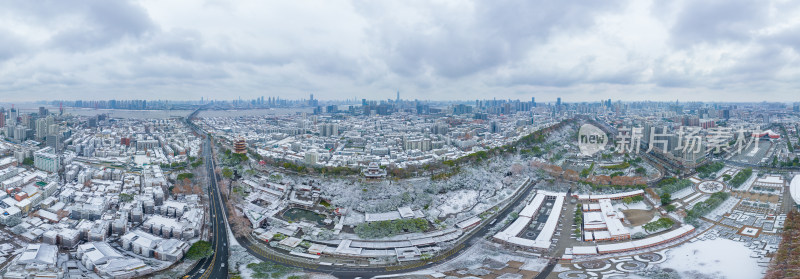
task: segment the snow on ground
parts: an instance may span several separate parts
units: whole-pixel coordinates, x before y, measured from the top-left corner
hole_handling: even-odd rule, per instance
[[[706,194],[704,194],[704,195],[691,201],[688,205],[685,206],[686,209],[690,209],[694,207],[693,206],[710,198],[710,195]]]
[[[235,236],[233,232],[231,231],[230,226],[226,226],[228,237],[229,238],[228,242],[230,246],[241,246],[235,238]]]
[[[442,197],[443,202],[438,208],[440,212],[438,217],[443,217],[449,214],[453,214],[458,213],[464,210],[469,208],[477,202],[478,191],[472,190],[457,190]]]
[[[569,271],[572,269],[568,267],[568,265],[566,266],[562,264],[558,264],[557,266],[556,264],[552,272],[557,273],[568,271]]]
[[[614,207],[619,211],[633,209],[647,210],[652,209],[643,201],[639,201],[641,202],[638,202],[626,205],[627,204],[621,203],[615,204]]]
[[[535,271],[539,272],[543,270],[548,263],[548,261],[544,259],[540,258],[536,258],[538,259],[526,259],[528,260],[524,262],[526,263],[519,268],[523,270],[534,271]]]
[[[495,160],[489,160],[487,164],[476,167],[463,168],[459,173],[448,179],[435,181],[425,177],[399,180],[389,180],[366,182],[357,181],[349,178],[343,179],[331,179],[314,182],[321,188],[321,197],[329,200],[332,205],[356,211],[370,213],[391,211],[403,206],[408,206],[415,210],[425,207],[437,208],[441,206],[455,212],[462,211],[448,206],[442,206],[446,200],[461,190],[470,190],[478,192],[486,191],[491,194],[519,186],[520,180],[526,179],[523,173],[535,170],[522,164],[524,160],[518,156],[508,156]],[[307,179],[303,177],[294,177],[288,182],[301,183]],[[510,176],[504,176],[509,170],[516,174]],[[492,199],[491,195],[480,198]],[[519,166],[513,170],[511,166]],[[469,205],[475,205],[474,200]]]
[[[302,273],[296,273],[288,274],[283,277],[287,279],[292,277],[293,276],[299,276],[299,278],[303,278],[322,279],[336,279],[338,278],[332,275],[319,273],[306,273],[300,272]]]
[[[512,196],[517,190],[523,186],[522,181],[515,181],[518,185],[513,187],[507,188],[497,192],[494,196],[489,197],[485,198],[481,197],[477,205],[473,207],[471,213],[477,215],[490,209],[504,202]]]
[[[442,264],[420,271],[421,272],[433,273],[438,272],[442,273],[460,269],[473,269],[490,268],[484,264],[488,260],[496,263],[505,264],[509,261],[516,261],[524,263],[520,268],[525,270],[541,272],[547,264],[547,260],[543,258],[518,254],[510,252],[497,245],[488,242],[484,240],[474,244],[460,255]]]
[[[247,264],[243,264],[239,266],[239,270],[241,278],[245,278],[249,279],[250,278],[254,278],[253,275],[254,271],[250,268],[247,267]],[[248,263],[258,263],[261,261],[257,260],[254,260]]]
[[[672,199],[675,200],[682,199],[691,195],[695,193],[694,186],[689,186],[676,192],[671,194]]]
[[[749,191],[752,187],[754,185],[752,185],[759,176],[759,174],[758,170],[753,170],[752,176],[747,179],[749,180],[747,180],[736,189],[738,190],[745,191]]]
[[[731,211],[740,200],[740,199],[731,196],[724,202],[722,204],[706,215],[709,218],[713,220],[718,220],[725,214]]]
[[[765,268],[758,265],[756,258],[749,257],[751,251],[740,242],[722,238],[718,238],[714,240],[699,241],[692,243],[687,243],[678,247],[667,251],[667,261],[658,265],[662,268],[671,268],[678,271],[682,274],[693,273],[698,273],[715,277],[731,279],[743,278],[741,279],[759,278],[763,277],[762,272]]]
[[[643,225],[639,225],[641,226],[629,227],[628,228],[628,229],[631,235],[632,236],[639,232],[643,233],[646,235],[648,235],[656,232],[648,232],[644,230]],[[659,214],[655,214],[653,218],[648,223],[656,221],[661,217]]]
[[[351,210],[347,213],[346,217],[343,222],[343,225],[357,225],[364,222],[365,220],[365,214]]]
[[[176,278],[182,276],[192,269],[197,262],[198,261],[192,260],[185,260],[181,263],[180,263],[173,267],[160,272],[156,272],[155,274],[151,274],[147,275],[148,278],[159,279],[171,279]],[[91,278],[101,278],[95,275],[95,276]]]
[[[437,278],[442,278],[446,275],[428,270],[421,270],[423,271],[418,271],[400,274],[379,275],[377,276],[372,277],[372,279],[385,278],[403,278],[415,276],[424,276],[429,275],[433,276]]]
[[[638,226],[634,227],[629,227],[628,229],[631,236],[633,236],[640,232],[646,235],[649,234],[641,227],[643,226]]]

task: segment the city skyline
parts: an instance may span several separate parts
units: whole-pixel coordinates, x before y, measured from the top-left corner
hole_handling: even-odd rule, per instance
[[[437,2],[399,3],[330,2],[298,3],[206,2],[202,4],[152,1],[28,3],[2,2],[3,27],[0,36],[7,44],[0,48],[0,94],[6,102],[66,99],[171,99],[175,100],[252,98],[278,95],[298,99],[313,93],[321,100],[350,98],[394,99],[398,89],[404,99],[434,100],[479,99],[488,96],[506,99],[526,99],[532,97],[545,101],[561,97],[566,101],[618,99],[632,101],[730,101],[734,102],[793,101],[798,92],[798,44],[796,38],[799,22],[800,6],[786,2],[725,1],[656,3],[649,1],[544,4],[540,3]]]
[[[612,278],[800,278],[800,149],[800,0],[713,0],[507,1],[474,0],[386,1],[344,0],[276,1],[238,0],[80,0],[42,1],[8,0],[0,4],[0,278],[362,279],[393,278],[517,278],[521,279]]]

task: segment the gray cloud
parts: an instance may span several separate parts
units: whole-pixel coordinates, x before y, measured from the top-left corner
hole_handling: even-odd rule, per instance
[[[13,33],[3,29],[0,29],[0,48],[0,62],[4,61],[24,53],[26,48],[27,48],[26,44],[23,40],[23,38]]]
[[[2,1],[0,5],[0,96],[4,99],[35,100],[49,98],[136,98],[253,97],[265,95],[304,96],[313,91],[318,98],[387,98],[399,89],[403,97],[425,99],[535,97],[540,100],[555,100],[555,94],[593,99],[634,97],[620,92],[644,92],[634,96],[670,100],[677,96],[716,101],[718,92],[750,92],[732,96],[731,100],[771,99],[784,101],[796,94],[798,83],[793,76],[800,72],[800,24],[787,19],[800,17],[800,3],[772,1],[547,1],[429,1],[407,2],[358,1],[305,3],[301,2],[207,1],[203,3],[147,0],[127,1]]]
[[[126,37],[137,38],[148,32],[156,26],[142,7],[131,2],[117,1],[89,0],[89,1],[7,1],[0,4],[10,17],[18,18],[22,21],[32,23],[48,29],[58,30],[51,37],[45,47],[64,49],[70,51],[84,51],[104,47],[114,43]]]
[[[769,6],[765,1],[751,0],[713,0],[711,1],[688,1],[678,13],[675,25],[671,29],[672,44],[678,47],[690,47],[695,44],[702,43],[718,43],[728,41],[747,41],[754,38],[754,32],[766,22]]]
[[[458,9],[441,5],[424,6],[414,10],[431,20],[411,23],[377,19],[376,25],[371,25],[369,32],[372,39],[380,43],[381,52],[390,68],[402,75],[413,77],[428,70],[447,78],[459,78],[495,67],[521,58],[527,50],[545,42],[553,32],[569,32],[590,27],[594,22],[594,17],[598,14],[619,6],[616,1],[596,1],[566,2],[562,3],[547,1],[478,1],[475,6],[464,14],[455,14]],[[372,8],[362,12],[368,17],[381,17],[373,11],[380,9]]]

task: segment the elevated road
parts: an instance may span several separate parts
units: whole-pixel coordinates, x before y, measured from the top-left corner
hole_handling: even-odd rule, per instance
[[[211,239],[211,243],[213,250],[212,256],[202,259],[198,263],[187,275],[191,278],[196,279],[219,278],[228,278],[227,264],[229,255],[228,244],[228,230],[227,219],[225,209],[219,191],[217,184],[217,177],[214,171],[214,162],[211,150],[211,143],[207,135],[205,137],[203,147],[203,156],[209,180],[208,189],[210,220],[212,228]],[[205,135],[190,121],[198,111],[194,111],[187,120],[187,124],[195,130],[199,135]]]

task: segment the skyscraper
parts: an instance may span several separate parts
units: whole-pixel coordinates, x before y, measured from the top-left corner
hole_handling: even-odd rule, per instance
[[[18,113],[16,109],[12,107],[10,110],[9,117],[9,123],[11,123],[12,125],[16,125],[18,116]]]
[[[35,129],[36,137],[39,139],[44,139],[48,132],[48,127],[47,120],[44,118],[40,118],[35,121]]]
[[[561,110],[561,99],[559,96],[557,99],[556,106],[554,110],[554,113],[562,111]]]
[[[310,98],[308,103],[310,107],[311,106],[316,107],[318,105],[318,101],[314,99],[314,98],[313,94],[310,94]]]

